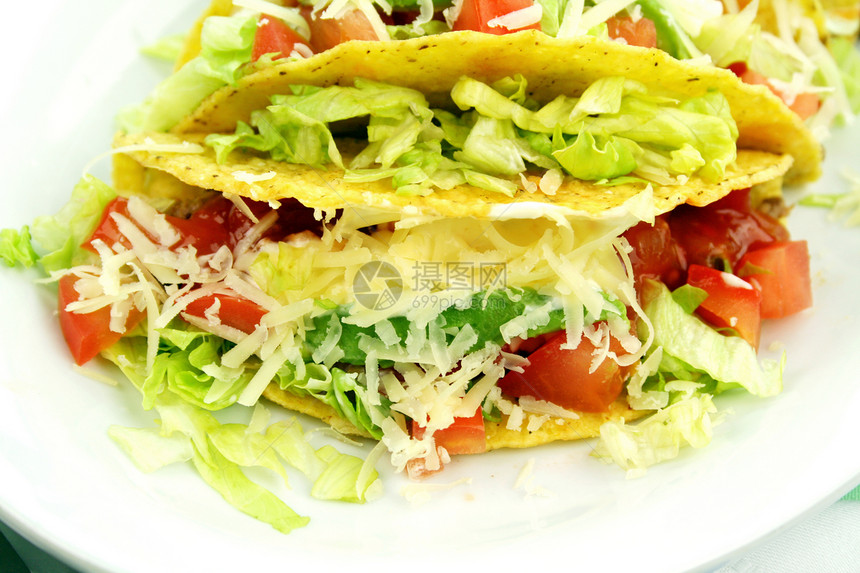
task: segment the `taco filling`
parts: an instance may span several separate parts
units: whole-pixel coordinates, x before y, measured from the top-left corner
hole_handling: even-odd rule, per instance
[[[319,213],[290,199],[277,206],[213,195],[182,216],[159,213],[141,196],[121,197],[94,181],[79,186],[79,198],[98,185],[105,211],[65,267],[53,271],[59,282],[61,327],[76,361],[82,364],[102,352],[139,385],[147,409],[169,394],[206,411],[235,404],[254,405],[261,395],[323,419],[341,431],[383,441],[395,466],[417,476],[439,470],[451,455],[601,435],[610,427],[625,434],[624,420],[694,401],[700,406],[725,389],[742,387],[754,395],[771,396],[781,389],[781,366],[756,361],[760,320],[792,314],[810,305],[806,243],[790,240],[782,224],[750,205],[750,190],[739,190],[705,207],[681,206],[646,223],[631,215],[600,221],[528,216],[494,220],[397,216],[372,210]],[[626,467],[645,467],[654,461],[656,444],[641,443],[634,451],[609,438],[606,452]],[[710,406],[685,423],[705,424]],[[187,211],[188,205],[173,205],[173,212]],[[41,262],[53,265],[50,253]]]

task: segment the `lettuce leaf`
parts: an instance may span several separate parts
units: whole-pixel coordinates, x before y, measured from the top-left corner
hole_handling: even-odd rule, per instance
[[[244,72],[244,66],[251,61],[257,17],[238,14],[230,17],[214,16],[207,18],[201,32],[201,54],[191,60],[160,83],[142,103],[122,110],[116,117],[121,130],[131,133],[145,131],[167,131],[192,112],[207,97],[220,88],[230,84],[235,84]]]
[[[269,524],[281,533],[289,533],[295,529],[306,526],[311,521],[308,517],[299,515],[285,504],[278,496],[249,479],[237,464],[232,463],[217,450],[213,445],[209,444],[205,456],[197,449],[193,458],[194,465],[201,477],[229,503],[241,511],[259,520]]]
[[[834,37],[829,40],[828,46],[838,67],[839,67],[847,96],[854,113],[860,113],[860,54],[857,50],[854,43],[848,37]]]
[[[186,435],[179,433],[166,436],[157,428],[132,428],[113,425],[108,429],[108,434],[125,452],[134,463],[146,474],[171,464],[191,460],[194,453],[191,442]]]
[[[205,143],[215,149],[220,162],[238,147],[263,152],[276,160],[322,167],[331,164],[343,168],[342,159],[330,124],[367,117],[366,142],[357,142],[359,150],[347,168],[346,179],[359,182],[389,178],[399,194],[422,195],[466,182],[483,189],[511,195],[517,190],[516,176],[535,166],[544,169],[563,169],[583,180],[611,180],[634,172],[647,179],[647,173],[688,176],[697,173],[709,181],[719,180],[736,156],[737,129],[724,96],[717,91],[681,101],[647,94],[645,85],[618,77],[600,78],[578,98],[561,95],[541,108],[528,99],[524,78],[509,78],[492,85],[462,77],[451,90],[451,98],[462,111],[461,115],[429,108],[424,95],[414,90],[358,79],[353,87],[335,86],[326,87],[294,86],[292,94],[273,96],[269,107],[251,114],[250,124],[239,124],[234,134],[209,135]]]
[[[81,244],[88,239],[98,224],[106,207],[116,196],[116,192],[109,186],[91,175],[85,175],[76,185],[68,202],[56,215],[37,217],[29,228],[32,239],[41,255],[38,261],[46,272],[66,269],[79,264],[89,258],[90,252],[81,248]]]
[[[251,427],[255,419],[268,418],[264,408],[258,404],[249,424],[235,423],[222,424],[210,413],[168,393],[157,396],[155,407],[161,419],[159,427],[139,429],[112,426],[108,434],[142,470],[149,472],[173,463],[191,461],[202,478],[236,508],[284,533],[306,525],[310,519],[294,512],[275,494],[248,478],[242,468],[263,467],[278,475],[289,485],[286,464],[297,469],[311,481],[311,495],[318,499],[364,503],[381,488],[374,465],[378,458],[373,452],[364,460],[341,452],[329,445],[314,450],[296,419],[276,422],[266,427],[263,422]]]
[[[623,420],[605,422],[600,427],[600,438],[592,455],[615,463],[626,470],[642,470],[652,465],[677,457],[682,446],[689,445],[697,449],[708,445],[712,437],[712,426],[720,420],[712,417],[717,411],[710,394],[699,394],[675,403],[634,424],[625,424]]]
[[[778,394],[782,389],[782,376],[785,359],[784,354],[781,361],[765,360],[760,364],[754,348],[742,338],[734,336],[724,336],[691,314],[673,298],[672,294],[663,284],[651,282],[648,288],[652,290],[648,295],[650,301],[645,306],[645,313],[650,320],[654,336],[653,347],[662,347],[663,355],[661,370],[673,372],[679,377],[689,376],[690,371],[703,373],[721,385],[736,385],[744,388],[753,395],[765,397]],[[647,335],[648,324],[641,322],[643,337]]]
[[[13,267],[19,265],[27,268],[31,267],[38,262],[39,257],[33,248],[30,235],[29,226],[24,226],[20,230],[10,229],[3,229],[0,233],[0,257],[8,267]]]

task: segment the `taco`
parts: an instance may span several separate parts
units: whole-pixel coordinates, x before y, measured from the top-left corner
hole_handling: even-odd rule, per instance
[[[212,357],[220,367],[244,368],[246,377],[211,394],[217,377],[197,389],[197,404],[218,408],[236,401],[250,406],[261,396],[294,410],[320,418],[342,432],[384,440],[396,466],[420,475],[440,468],[446,455],[598,436],[605,424],[634,419],[669,405],[670,391],[651,389],[643,378],[630,387],[631,370],[654,344],[632,338],[626,307],[637,308],[656,338],[688,327],[707,340],[714,358],[733,373],[696,371],[697,380],[721,375],[720,384],[745,385],[755,394],[768,395],[779,391],[779,370],[755,363],[756,326],[734,323],[731,328],[753,338],[726,337],[687,313],[670,319],[648,314],[663,305],[679,308],[664,287],[655,287],[654,306],[641,309],[636,291],[647,287],[626,273],[648,267],[641,246],[655,239],[655,230],[638,220],[663,213],[655,229],[685,229],[684,221],[698,218],[683,210],[702,209],[701,218],[730,209],[745,211],[745,220],[766,221],[771,240],[788,238],[768,216],[749,210],[747,186],[770,181],[789,166],[784,159],[763,170],[727,176],[724,187],[688,185],[661,197],[662,188],[607,196],[602,188],[577,184],[575,193],[559,189],[554,204],[497,202],[507,210],[483,217],[454,202],[437,204],[447,216],[410,209],[380,209],[372,202],[318,206],[320,221],[313,217],[313,207],[281,195],[279,209],[247,199],[243,204],[269,225],[265,239],[232,247],[235,277],[188,286],[161,306],[153,327],[170,324],[167,319],[179,316],[196,328],[245,347],[242,360]],[[555,375],[564,378],[580,367],[577,384],[585,393],[557,396],[524,373],[527,384],[511,375],[524,364],[525,352],[560,352],[571,331],[586,362],[571,362]],[[179,174],[207,169],[179,158],[155,159],[160,152],[132,151],[140,175],[138,191],[147,192],[155,173]],[[693,368],[710,369],[687,343],[672,351]],[[235,204],[216,195],[222,221],[242,220]],[[717,387],[696,382],[708,391],[682,402],[707,416],[703,403]],[[680,258],[661,271],[666,281],[678,287]],[[626,269],[617,250],[628,238],[637,245]],[[241,180],[226,177],[217,185],[232,195],[243,193]],[[280,356],[263,348],[272,340],[290,340]],[[240,163],[244,176],[252,180],[261,175],[252,163]],[[215,208],[208,202],[188,220],[205,219]],[[427,416],[429,431],[416,438],[416,421]],[[168,377],[165,382],[169,391],[194,394]],[[161,249],[157,264],[170,267],[172,256]],[[706,206],[672,209],[688,199]],[[598,347],[610,357],[591,365]],[[291,316],[291,322],[270,322],[265,316]],[[155,146],[178,145],[167,134]],[[494,285],[481,275],[496,270]],[[565,317],[571,314],[584,317],[577,325]],[[116,231],[105,230],[95,235],[116,237]],[[727,257],[738,267],[738,251]],[[436,196],[412,198],[418,204]],[[269,368],[271,378],[256,374]]]
[[[813,128],[817,138],[822,138],[835,117],[852,115],[842,78],[819,37],[820,19],[812,4],[782,25],[774,19],[785,11],[753,2],[737,13],[724,14],[720,2],[705,2],[694,15],[674,3],[640,2],[595,10],[585,2],[582,14],[567,6],[551,8],[529,0],[525,1],[544,15],[532,36],[509,40],[492,34],[519,35],[516,28],[456,25],[450,10],[436,5],[436,19],[425,23],[423,14],[407,25],[384,25],[376,6],[359,2],[296,8],[249,2],[215,2],[190,37],[177,74],[154,92],[146,103],[125,118],[128,131],[222,132],[232,130],[237,120],[247,121],[249,112],[267,106],[267,95],[280,92],[291,83],[321,84],[316,77],[331,65],[341,71],[337,83],[348,86],[355,77],[383,80],[395,74],[401,57],[416,59],[404,72],[413,76],[426,69],[424,84],[412,83],[419,91],[447,98],[446,87],[431,86],[435,73],[457,80],[446,68],[457,66],[462,57],[472,60],[459,68],[473,74],[485,69],[488,81],[563,61],[569,51],[592,49],[578,44],[596,38],[594,54],[605,63],[604,70],[634,65],[653,82],[655,75],[647,66],[659,62],[661,56],[637,49],[636,45],[657,46],[664,59],[690,59],[691,66],[708,81],[712,68],[707,59],[776,94]],[[809,132],[790,125],[792,121],[778,111],[772,120],[766,118],[774,104],[770,101],[750,131],[741,126],[741,145],[779,153],[790,152],[797,161],[787,180],[800,182],[817,178],[820,150]],[[339,55],[325,53],[348,40],[373,42],[363,61],[342,62]],[[420,40],[401,40],[407,28],[433,45],[428,53]],[[409,2],[394,4],[392,20],[402,21]],[[654,30],[644,42],[629,30],[650,26]],[[339,52],[359,60],[362,48]],[[611,52],[605,57],[597,50],[608,43]],[[744,141],[751,132],[764,141]],[[552,10],[574,10],[551,18]],[[239,6],[272,12],[263,15]],[[779,25],[784,31],[778,35],[772,30]],[[756,114],[753,104],[743,108]],[[290,78],[278,83],[280,73]],[[267,94],[262,86],[277,88]],[[519,71],[511,59],[524,67]],[[385,60],[368,66],[379,57]],[[433,106],[443,103],[431,98]],[[816,32],[808,34],[807,24]],[[545,50],[543,59],[535,54]],[[359,27],[355,22],[371,22]]]
[[[233,113],[234,134],[141,132],[118,135],[115,181],[121,192],[163,195],[165,177],[180,188],[213,190],[218,207],[179,200],[191,219],[239,220],[249,238],[228,245],[233,266],[218,280],[189,281],[159,307],[151,328],[167,326],[173,317],[237,344],[219,365],[245,369],[246,378],[209,396],[210,403],[254,405],[261,396],[326,421],[340,431],[383,440],[396,467],[419,476],[442,468],[447,455],[597,436],[654,410],[697,411],[687,422],[706,425],[713,393],[738,384],[758,395],[775,394],[781,385],[779,365],[760,366],[755,358],[759,310],[744,318],[723,315],[724,325],[741,336],[726,337],[685,311],[664,286],[644,280],[649,277],[682,287],[690,265],[731,284],[731,298],[757,292],[724,270],[739,270],[764,245],[803,250],[774,219],[751,207],[749,188],[776,187],[796,162],[792,156],[738,147],[734,137],[757,142],[754,125],[770,111],[802,135],[802,124],[771,93],[744,85],[731,73],[681,64],[659,52],[639,53],[622,78],[611,74],[605,63],[632,48],[592,39],[559,42],[526,32],[490,41],[496,52],[538,46],[533,57],[502,60],[491,73],[475,62],[486,37],[465,33],[395,43],[348,43],[311,58],[265,68],[211,99],[181,123],[210,127]],[[480,131],[489,156],[498,142],[518,140],[526,167],[515,172],[494,171],[441,128]],[[757,231],[729,248],[724,227],[719,248],[693,248],[696,221],[718,219],[729,211]],[[356,168],[357,158],[386,155],[383,147],[415,119],[419,130],[387,165]],[[705,139],[683,138],[675,120],[672,143],[654,135],[663,114],[708,126]],[[610,161],[587,158],[588,171],[563,166],[567,139],[590,139],[585,153],[613,154]],[[637,113],[647,109],[650,136],[639,138],[630,128],[616,141],[602,120],[623,124]],[[345,122],[353,136],[355,122],[370,114],[365,131],[385,134],[376,144],[338,133]],[[157,263],[178,272],[176,255],[161,245]],[[621,464],[641,464],[657,455],[650,444]],[[688,172],[673,171],[671,158],[700,157]],[[695,345],[674,336],[708,340],[710,356],[697,355]],[[449,110],[471,96],[478,103],[460,116]],[[115,219],[131,221],[129,206],[114,207]],[[273,107],[257,110],[248,103],[273,97]],[[393,65],[400,59],[419,65],[416,73]],[[660,352],[674,355],[675,370],[667,370]],[[636,166],[619,166],[633,148]],[[663,70],[658,83],[647,73],[656,66]],[[543,140],[551,151],[541,157],[536,151]],[[262,149],[271,142],[290,142],[286,147]],[[404,165],[395,160],[410,153],[414,160]],[[274,106],[300,122],[291,125]],[[278,133],[259,130],[270,124],[279,125]],[[565,64],[549,66],[565,51]],[[670,239],[672,227],[685,244]],[[596,96],[611,93],[612,104]],[[519,77],[505,76],[516,65]]]

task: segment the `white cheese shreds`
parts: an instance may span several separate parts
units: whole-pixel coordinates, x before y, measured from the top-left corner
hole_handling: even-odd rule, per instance
[[[287,361],[287,354],[280,348],[271,356],[263,361],[258,370],[245,388],[239,396],[238,403],[247,406],[251,406],[255,404],[268,384],[274,377],[277,372]]]
[[[542,15],[542,7],[540,3],[534,3],[533,5],[490,19],[486,24],[491,28],[498,27],[513,31],[521,29],[535,24],[540,22]]]
[[[276,17],[284,21],[291,28],[305,38],[310,37],[310,30],[306,20],[301,15],[297,9],[286,7],[264,0],[234,0],[233,4],[238,7],[243,7],[256,12]]]
[[[255,329],[253,333],[246,335],[231,349],[223,355],[221,361],[222,365],[231,368],[237,368],[255,353],[256,353],[265,342],[268,335],[267,329],[261,326]],[[218,326],[216,323],[212,326]]]
[[[538,400],[530,396],[524,396],[519,398],[518,402],[521,409],[525,412],[533,414],[545,415],[558,418],[574,420],[580,417],[576,412],[562,408],[562,407],[543,400]]]
[[[522,427],[524,419],[524,413],[522,408],[518,405],[514,405],[510,414],[509,415],[505,425],[506,429],[513,431],[519,431]]]
[[[260,174],[240,170],[230,173],[237,180],[246,183],[251,184],[259,182],[266,181],[273,179],[276,175],[275,171],[270,171]]]
[[[166,219],[165,215],[159,212],[137,196],[131,196],[128,201],[128,210],[133,220],[152,236],[154,236],[159,245],[165,247],[170,247],[179,241],[181,237],[179,233]]]
[[[554,196],[563,182],[564,176],[560,169],[552,168],[546,171],[542,176],[539,182],[539,188],[542,193],[549,196]]]

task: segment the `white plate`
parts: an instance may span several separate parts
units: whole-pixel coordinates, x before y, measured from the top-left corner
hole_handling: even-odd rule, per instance
[[[234,510],[205,485],[188,466],[170,467],[149,476],[139,473],[105,434],[110,424],[146,425],[153,417],[140,411],[135,391],[102,385],[74,372],[52,315],[55,302],[46,289],[31,284],[36,274],[0,269],[0,436],[0,518],[37,543],[83,570],[127,571],[262,570],[279,566],[388,563],[423,568],[435,563],[474,563],[489,568],[510,563],[514,555],[548,564],[565,563],[584,569],[616,565],[641,570],[679,571],[712,566],[838,498],[860,480],[860,441],[855,420],[860,404],[858,335],[854,327],[860,308],[856,287],[860,282],[860,232],[826,222],[823,212],[798,208],[790,221],[794,235],[811,240],[816,309],[766,327],[763,348],[777,341],[790,351],[784,394],[766,401],[738,395],[719,398],[718,405],[735,411],[716,431],[712,446],[650,470],[642,479],[626,480],[623,471],[590,458],[588,443],[495,453],[459,460],[433,482],[446,483],[469,476],[472,483],[435,492],[430,503],[414,506],[399,493],[406,480],[385,470],[385,498],[363,506],[312,501],[301,478],[283,496],[294,509],[312,517],[310,526],[286,536]],[[110,0],[83,3],[45,0],[52,16],[46,20],[28,14],[4,20],[1,50],[11,61],[5,75],[1,112],[3,201],[0,227],[17,227],[62,206],[85,164],[109,146],[114,111],[141,98],[167,68],[139,57],[135,49],[168,33],[183,31],[199,7],[178,8],[169,0],[121,3]],[[860,129],[836,133],[829,147],[826,177],[811,188],[828,192],[844,188],[836,169],[850,164],[860,143]],[[521,467],[534,459],[533,485],[549,496],[529,495],[513,487]],[[93,173],[107,178],[109,160],[98,164]]]

